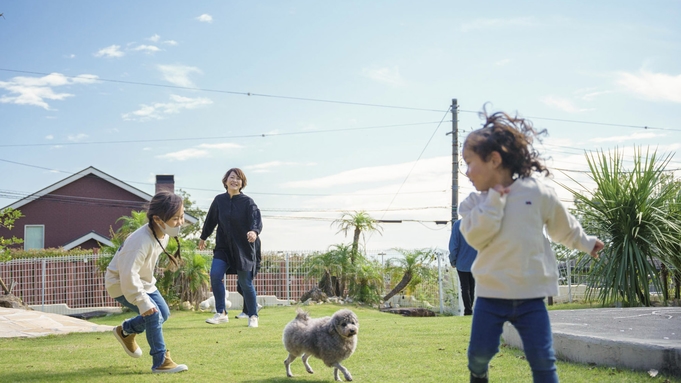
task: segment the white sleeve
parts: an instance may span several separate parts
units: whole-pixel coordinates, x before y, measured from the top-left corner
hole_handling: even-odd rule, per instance
[[[589,253],[593,250],[597,239],[596,237],[587,235],[583,230],[580,224],[575,217],[571,215],[565,206],[559,200],[553,189],[548,189],[549,193],[548,197],[549,213],[546,220],[546,229],[548,234],[551,239],[572,249],[576,249],[584,252]]]
[[[140,270],[145,266],[149,251],[148,244],[137,244],[130,246],[124,246],[120,250],[118,267],[121,289],[127,301],[137,306],[140,310],[140,314],[145,312],[154,307],[154,305],[144,289],[144,285],[140,277]]]
[[[497,191],[490,189],[487,193],[486,197],[479,193],[471,193],[462,203],[459,210],[462,217],[460,229],[464,237],[469,244],[478,251],[487,246],[492,239],[500,231],[506,200],[506,196],[502,196]]]

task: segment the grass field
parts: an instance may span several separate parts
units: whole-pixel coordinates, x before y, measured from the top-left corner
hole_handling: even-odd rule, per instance
[[[206,324],[207,313],[173,311],[170,319],[164,326],[166,344],[176,362],[188,365],[189,371],[178,374],[156,375],[150,373],[151,359],[145,336],[137,337],[145,355],[138,359],[128,357],[111,333],[78,333],[56,336],[0,339],[0,382],[216,382],[333,382],[333,368],[328,368],[318,359],[309,359],[315,374],[307,374],[299,358],[292,364],[293,378],[286,378],[283,362],[287,355],[281,340],[283,327],[295,316],[295,307],[268,307],[260,311],[260,328],[247,328],[245,320],[230,319],[229,323],[216,326]],[[414,318],[379,312],[373,309],[352,307],[360,319],[359,343],[355,354],[343,364],[350,370],[356,382],[468,382],[466,352],[472,317],[446,317]],[[661,376],[651,377],[646,373],[602,367],[558,362],[558,372],[562,382],[681,382],[681,379]],[[491,363],[490,373],[492,382],[532,382],[530,369],[521,351],[504,347]],[[314,317],[331,315],[339,306],[318,305],[305,307]],[[98,324],[117,325],[131,313],[91,319]]]

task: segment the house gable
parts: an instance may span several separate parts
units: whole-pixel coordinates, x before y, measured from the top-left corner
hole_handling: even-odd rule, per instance
[[[123,216],[130,216],[132,211],[144,211],[152,196],[92,167],[79,172],[22,199],[6,207],[20,210],[24,217],[16,221],[13,229],[0,228],[0,236],[23,238],[25,225],[44,225],[44,247],[70,249],[76,247],[87,249],[99,247],[99,243],[108,245],[111,230],[116,231],[122,224],[118,219]],[[198,219],[185,213],[185,222],[196,223]]]

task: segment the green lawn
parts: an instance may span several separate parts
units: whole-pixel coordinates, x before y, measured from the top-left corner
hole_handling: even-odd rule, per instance
[[[230,323],[214,326],[203,322],[211,314],[175,311],[164,327],[166,344],[176,362],[187,364],[190,370],[181,374],[155,375],[150,372],[151,358],[148,354],[149,349],[144,336],[137,337],[145,355],[138,359],[129,358],[111,333],[82,333],[26,339],[0,339],[0,382],[181,382],[333,382],[333,369],[325,367],[319,359],[310,358],[315,374],[306,373],[299,358],[291,366],[295,378],[286,378],[283,362],[287,355],[281,340],[283,327],[295,316],[295,307],[267,308],[260,311],[260,328],[247,328],[245,320],[230,319]],[[422,318],[404,317],[363,308],[353,308],[360,320],[359,342],[355,354],[344,363],[357,382],[468,382],[466,351],[472,317],[440,317]],[[681,382],[679,378],[662,377],[650,378],[647,373],[559,362],[558,371],[562,382]],[[491,381],[496,382],[531,382],[531,371],[520,351],[504,347],[491,363]],[[318,305],[305,308],[314,316],[332,315],[340,306]],[[98,324],[117,325],[130,314],[91,319]]]

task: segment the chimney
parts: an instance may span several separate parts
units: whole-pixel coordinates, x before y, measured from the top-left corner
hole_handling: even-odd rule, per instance
[[[168,191],[174,194],[174,175],[156,175],[155,194],[163,190]]]

